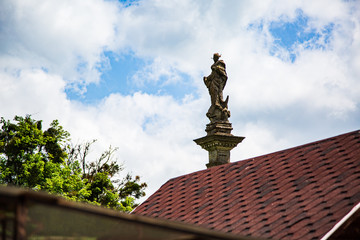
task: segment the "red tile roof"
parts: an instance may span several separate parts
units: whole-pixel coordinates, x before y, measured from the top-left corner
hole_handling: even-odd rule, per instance
[[[360,201],[360,130],[349,133],[285,150],[192,173],[172,179],[167,182],[133,212],[136,214],[174,220],[200,225],[212,229],[243,235],[258,237],[278,239],[320,239]]]

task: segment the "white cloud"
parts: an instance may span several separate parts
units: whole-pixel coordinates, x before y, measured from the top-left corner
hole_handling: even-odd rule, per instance
[[[62,1],[58,2],[50,1],[25,1],[15,0],[13,1],[2,1],[1,5],[2,11],[1,25],[5,27],[0,31],[7,36],[1,38],[1,49],[2,55],[8,58],[19,58],[25,62],[25,66],[40,68],[44,68],[50,72],[62,75],[67,81],[76,82],[98,82],[100,75],[99,69],[103,56],[103,51],[111,48],[116,30],[115,25],[118,10],[117,5],[112,2],[104,2],[99,0],[83,1]]]
[[[61,78],[39,70],[30,71],[25,70],[14,76],[4,73],[0,75],[1,83],[7,87],[0,89],[0,108],[6,119],[12,119],[15,114],[20,115],[30,114],[36,119],[43,119],[45,128],[53,119],[58,119],[65,129],[70,132],[74,143],[79,143],[93,139],[99,140],[95,145],[91,156],[95,157],[109,146],[119,147],[117,154],[119,161],[124,162],[127,170],[140,175],[144,181],[151,183],[150,191],[154,191],[165,179],[202,168],[206,162],[201,159],[202,152],[191,140],[202,133],[202,124],[191,122],[192,118],[199,119],[201,114],[192,110],[204,104],[199,100],[178,103],[170,96],[159,97],[141,93],[136,93],[130,96],[125,96],[118,94],[111,95],[95,106],[87,106],[80,103],[67,100],[64,91],[65,81]]]
[[[171,64],[163,60],[157,56],[151,64],[146,65],[143,69],[138,70],[131,78],[132,82],[139,86],[143,86],[148,83],[151,82],[159,83],[160,81],[160,84],[165,85],[172,83],[173,84],[181,80],[180,76],[179,76],[181,72]],[[162,81],[160,80],[165,79]]]
[[[59,76],[45,73],[44,71],[38,69],[30,70],[27,69],[18,71],[16,74],[9,74],[6,72],[0,72],[1,85],[0,96],[0,107],[2,114],[2,116],[11,119],[16,115],[23,115],[30,114],[37,118],[37,116],[41,116],[45,120],[50,120],[51,116],[58,115],[61,110],[67,110],[70,102],[66,98],[64,91],[65,83]]]
[[[230,78],[229,82],[231,95],[249,107],[282,108],[290,106],[295,102],[300,102],[320,108],[329,108],[329,115],[341,117],[355,110],[356,103],[359,99],[353,94],[346,93],[358,88],[359,84],[353,81],[354,77],[347,74],[350,69],[357,69],[346,67],[349,63],[338,57],[344,54],[350,56],[352,49],[357,47],[356,43],[334,45],[323,51],[303,49],[299,49],[298,58],[295,64],[284,62],[269,55],[269,41],[268,24],[272,21],[286,20],[293,21],[300,8],[309,19],[311,27],[316,27],[321,31],[323,27],[331,23],[336,25],[331,42],[349,40],[338,35],[338,31],[352,34],[359,32],[349,25],[347,21],[355,23],[350,11],[353,6],[340,1],[336,1],[325,4],[309,4],[298,1],[275,1],[264,3],[253,2],[243,3],[237,1],[230,3],[216,1],[206,4],[191,1],[188,5],[184,3],[177,8],[160,2],[148,1],[133,8],[126,9],[125,25],[129,26],[123,34],[130,34],[128,41],[138,36],[134,42],[127,43],[137,54],[148,56],[161,56],[163,64],[169,71],[173,67],[185,72],[194,72],[194,68],[206,73],[211,61],[205,62],[214,51],[220,51],[227,62]],[[159,77],[152,72],[160,73],[167,70],[161,69],[154,70],[152,65],[143,71],[151,74],[147,76],[143,73],[141,79],[152,79],[156,81]],[[263,32],[257,33],[247,31],[250,23],[261,21],[265,27]],[[340,53],[337,51],[347,45],[351,47]],[[253,99],[254,87],[258,95]],[[343,83],[338,85],[339,81],[347,82],[347,87]],[[239,81],[232,85],[231,81]],[[191,46],[197,46],[197,51]],[[352,59],[352,64],[358,60]],[[241,96],[235,96],[242,91]],[[170,15],[169,8],[173,8]]]
[[[177,103],[170,97],[158,97],[140,93],[136,93],[130,96],[125,96],[118,94],[112,94],[101,103],[85,111],[74,111],[72,115],[69,115],[67,120],[61,117],[64,124],[74,136],[93,139],[99,139],[94,155],[109,145],[119,147],[117,155],[118,159],[124,162],[127,169],[135,174],[139,174],[143,180],[151,183],[149,191],[154,191],[165,179],[203,168],[205,163],[201,157],[202,155],[206,156],[206,152],[202,152],[191,140],[197,136],[200,136],[203,126],[198,123],[193,123],[190,119],[200,119],[199,113],[193,112],[193,108],[198,108],[202,104],[199,100],[182,104]]]

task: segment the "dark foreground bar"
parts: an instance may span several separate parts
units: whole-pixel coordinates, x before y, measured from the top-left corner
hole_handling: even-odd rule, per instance
[[[241,237],[194,226],[180,223],[127,214],[112,210],[87,204],[72,202],[56,196],[44,193],[15,188],[4,187],[0,187],[0,235],[2,240],[13,239],[21,240],[28,239],[48,240],[73,239],[85,240],[100,239],[108,240],[117,239],[172,239],[238,239],[249,240],[254,238]]]

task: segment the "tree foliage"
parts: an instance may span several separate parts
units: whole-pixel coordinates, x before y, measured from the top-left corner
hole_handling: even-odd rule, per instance
[[[118,164],[113,158],[117,148],[110,147],[101,154],[101,156],[93,161],[88,160],[89,151],[95,140],[73,146],[70,141],[70,134],[61,127],[58,121],[54,120],[46,131],[42,131],[42,122],[33,119],[28,115],[24,117],[18,116],[14,117],[15,123],[1,118],[0,122],[1,126],[0,133],[0,184],[26,187],[36,190],[43,190],[52,193],[59,194],[69,199],[86,202],[113,208],[124,211],[131,211],[135,205],[135,200],[145,195],[146,183],[141,183],[138,176],[133,177],[131,174],[127,173],[125,177],[120,178],[120,173],[123,169],[123,166]]]

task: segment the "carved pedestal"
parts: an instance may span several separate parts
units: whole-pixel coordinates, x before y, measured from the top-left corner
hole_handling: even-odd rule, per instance
[[[207,124],[206,128],[207,136],[200,138],[194,140],[196,143],[209,152],[209,162],[210,163],[206,164],[207,168],[231,162],[230,161],[230,151],[240,143],[245,137],[233,136],[231,133],[232,128],[231,123],[227,122],[217,122],[208,124]]]

